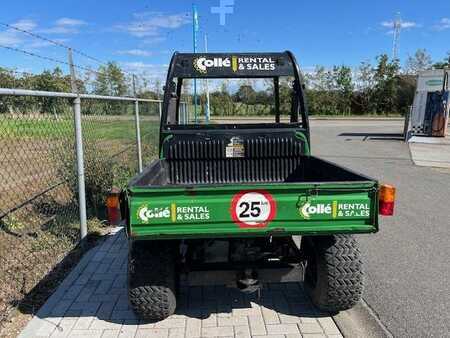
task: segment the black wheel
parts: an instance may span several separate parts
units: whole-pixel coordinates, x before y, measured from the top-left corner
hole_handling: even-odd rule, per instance
[[[175,253],[174,246],[168,242],[148,241],[138,242],[130,243],[128,262],[128,288],[129,300],[132,308],[138,317],[149,320],[162,320],[175,313],[176,303],[175,287],[176,289]]]
[[[307,260],[304,283],[305,287],[311,298],[315,306],[322,310],[335,313],[341,311],[346,310],[354,306],[361,298],[363,287],[363,274],[361,257],[357,241],[352,235],[336,235],[332,236],[326,236],[304,237],[302,240],[302,250],[304,250]]]

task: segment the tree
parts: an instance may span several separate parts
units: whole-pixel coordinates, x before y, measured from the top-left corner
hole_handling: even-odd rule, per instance
[[[434,64],[433,63],[433,67],[439,69],[446,68],[450,68],[450,50],[448,53],[447,51],[447,56],[442,62],[438,62]]]
[[[373,94],[373,89],[375,84],[374,75],[374,70],[372,64],[364,61],[360,65],[357,70],[356,81],[355,85],[356,91],[354,92],[352,104],[352,112],[356,114],[367,114],[373,112],[372,98]]]
[[[96,77],[94,84],[94,93],[99,95],[118,96],[123,96],[127,94],[127,90],[128,88],[126,82],[125,74],[117,64],[110,61],[106,66],[100,66],[97,72]]]
[[[333,78],[333,72],[322,66],[316,66],[313,72],[307,75],[309,84],[309,87],[306,93],[309,109],[312,114],[339,114],[336,102],[336,84]]]
[[[377,113],[382,113],[387,114],[397,112],[397,79],[397,75],[399,71],[399,65],[398,60],[394,60],[390,61],[387,55],[384,54],[377,57],[378,64],[375,69],[374,76],[375,83],[374,92],[374,99]]]
[[[234,95],[235,100],[242,103],[249,104],[254,104],[256,101],[256,92],[251,85],[246,84],[242,84]]]
[[[116,63],[108,62],[107,66],[100,66],[96,74],[96,78],[94,82],[94,93],[98,95],[115,96],[125,96],[128,91],[127,81],[126,80],[125,75],[121,69]],[[127,104],[123,102],[103,102],[98,104],[99,109],[103,110],[103,114],[116,115],[126,113]]]
[[[335,90],[337,95],[337,99],[336,106],[339,112],[345,115],[351,113],[351,106],[354,87],[351,68],[344,66],[334,66],[332,74]]]
[[[156,94],[158,99],[162,98],[161,97],[161,82],[159,78],[156,78],[154,82],[154,91]]]
[[[425,49],[419,49],[415,52],[414,56],[409,56],[406,62],[405,66],[405,70],[407,74],[412,74],[414,75],[421,71],[431,69],[432,65],[432,59]]]

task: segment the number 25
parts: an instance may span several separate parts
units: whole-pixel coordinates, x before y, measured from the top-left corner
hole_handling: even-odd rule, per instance
[[[244,209],[242,211],[239,215],[240,218],[258,217],[261,213],[261,207],[260,209],[261,202],[259,201],[254,201],[250,203],[248,202],[241,202],[239,206],[239,207]]]

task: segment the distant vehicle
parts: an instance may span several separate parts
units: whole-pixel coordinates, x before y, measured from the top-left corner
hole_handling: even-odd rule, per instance
[[[129,299],[134,310],[140,317],[150,319],[164,319],[175,312],[179,272],[202,268],[227,268],[238,270],[237,285],[245,291],[254,291],[259,289],[258,268],[288,266],[303,262],[305,286],[316,306],[323,310],[334,312],[351,308],[360,300],[363,287],[362,263],[357,242],[353,234],[378,232],[378,214],[393,215],[395,188],[388,186],[380,186],[377,181],[310,155],[310,132],[301,74],[292,52],[278,53],[188,54],[174,53],[170,64],[165,91],[160,130],[160,159],[154,161],[132,180],[121,195],[121,206],[130,242],[129,255]],[[186,111],[180,108],[184,81],[194,79],[255,79],[260,78],[270,82],[273,87],[273,120],[268,123],[240,123],[236,120],[226,124],[191,122],[186,117]],[[280,78],[291,78],[289,104],[280,101]],[[224,253],[213,261],[209,260],[211,247]]]

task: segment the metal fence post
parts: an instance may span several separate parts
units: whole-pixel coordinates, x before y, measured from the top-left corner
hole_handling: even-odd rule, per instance
[[[78,182],[79,204],[80,228],[80,237],[82,245],[87,234],[87,219],[86,206],[85,183],[84,159],[81,116],[81,99],[78,95],[73,101],[74,122],[76,147],[77,170]],[[72,92],[78,94],[75,72],[73,62],[72,51],[69,47],[68,52],[68,59],[70,68]]]
[[[142,152],[141,143],[140,126],[139,107],[139,103],[136,99],[135,104],[135,116],[136,136],[137,151],[138,163],[138,167],[139,173],[143,171]]]
[[[162,114],[162,102],[160,101],[158,102],[159,108],[159,116],[161,120]]]
[[[87,219],[86,208],[85,185],[84,158],[83,147],[82,131],[81,118],[81,100],[78,96],[73,102],[74,117],[75,129],[76,147],[77,169],[78,181],[79,203],[80,227],[80,235],[82,241],[87,235]]]
[[[139,173],[141,173],[143,169],[142,157],[141,138],[140,127],[139,106],[139,101],[135,99],[135,119],[136,139],[137,152],[138,164],[138,169]],[[133,73],[133,90],[135,98],[136,98],[135,76]]]

